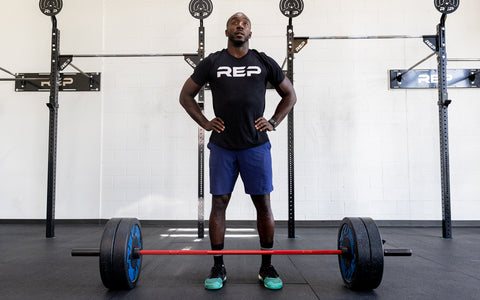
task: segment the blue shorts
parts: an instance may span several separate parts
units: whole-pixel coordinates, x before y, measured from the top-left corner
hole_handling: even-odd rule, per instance
[[[252,195],[260,195],[267,194],[273,191],[272,174],[271,144],[269,142],[252,148],[241,150],[228,150],[211,143],[207,143],[210,150],[209,168],[210,170],[210,193],[213,195],[223,195],[232,193],[239,173],[244,184],[245,193]]]

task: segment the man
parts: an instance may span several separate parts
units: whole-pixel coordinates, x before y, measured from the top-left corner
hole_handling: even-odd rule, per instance
[[[209,220],[209,233],[212,250],[223,250],[226,226],[225,221],[225,214],[238,174],[240,174],[244,184],[246,193],[250,195],[257,212],[257,226],[262,250],[273,249],[274,235],[274,220],[270,204],[270,193],[273,189],[272,180],[272,168],[270,146],[267,131],[273,131],[293,107],[296,101],[296,95],[291,83],[274,60],[266,55],[249,48],[249,40],[252,36],[250,19],[240,11],[229,18],[225,32],[228,42],[227,48],[210,55],[199,64],[192,75],[185,83],[180,94],[180,103],[191,117],[204,129],[212,132],[208,146],[210,150],[210,192],[212,196],[212,207]],[[271,255],[262,255],[262,261],[258,277],[268,289],[280,289],[283,284],[271,262]],[[226,279],[226,271],[223,261],[223,256],[214,256],[214,265],[209,276],[205,281],[205,289],[221,289]],[[194,98],[202,86],[209,82],[212,93],[215,118],[208,120],[202,113]],[[282,98],[273,115],[268,121],[263,116],[265,105],[266,82],[271,83]]]

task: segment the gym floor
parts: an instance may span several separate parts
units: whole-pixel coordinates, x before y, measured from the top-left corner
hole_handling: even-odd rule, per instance
[[[50,239],[45,238],[45,224],[1,224],[0,229],[1,238],[0,249],[0,299],[221,299],[422,299],[480,299],[480,227],[453,227],[453,239],[441,239],[441,228],[399,227],[380,227],[382,238],[386,241],[385,248],[411,248],[414,252],[412,257],[385,257],[384,273],[381,285],[372,292],[355,292],[344,287],[339,270],[337,257],[329,255],[314,256],[310,255],[274,256],[272,260],[284,283],[283,289],[277,291],[267,290],[258,282],[257,275],[260,263],[260,256],[225,256],[228,280],[221,290],[214,291],[204,290],[203,283],[213,263],[213,259],[208,256],[144,256],[140,278],[135,289],[128,291],[110,291],[104,288],[99,275],[98,257],[70,257],[71,248],[98,248],[104,225],[86,224],[56,224],[56,238]],[[158,225],[142,225],[144,249],[209,249],[208,237],[200,240],[196,239],[196,229],[192,228]],[[336,249],[337,227],[296,227],[296,239],[288,239],[287,228],[277,225],[275,244],[275,249]],[[258,238],[252,224],[242,225],[229,226],[226,239],[226,249],[255,250],[259,248]]]

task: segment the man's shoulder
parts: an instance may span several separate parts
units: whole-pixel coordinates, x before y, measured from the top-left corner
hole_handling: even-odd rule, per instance
[[[223,49],[209,54],[206,59],[214,60],[221,56],[226,50],[227,49]]]
[[[265,59],[267,58],[271,58],[264,52],[259,51],[256,49],[250,49],[250,53],[252,53],[252,54],[260,57]]]
[[[251,49],[250,53],[251,53],[259,59],[267,66],[272,67],[276,67],[278,64],[275,60],[264,52],[261,52],[255,49]]]
[[[218,62],[219,57],[222,55],[223,51],[224,50],[221,50],[211,53],[200,62],[197,67],[199,69],[205,70],[206,69],[210,69],[217,60]]]

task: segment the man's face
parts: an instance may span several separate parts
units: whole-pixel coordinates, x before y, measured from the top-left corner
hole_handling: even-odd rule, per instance
[[[228,21],[227,26],[225,33],[228,38],[232,42],[237,45],[242,45],[250,39],[251,35],[251,26],[249,18],[245,15],[241,13],[237,13],[231,17]]]

